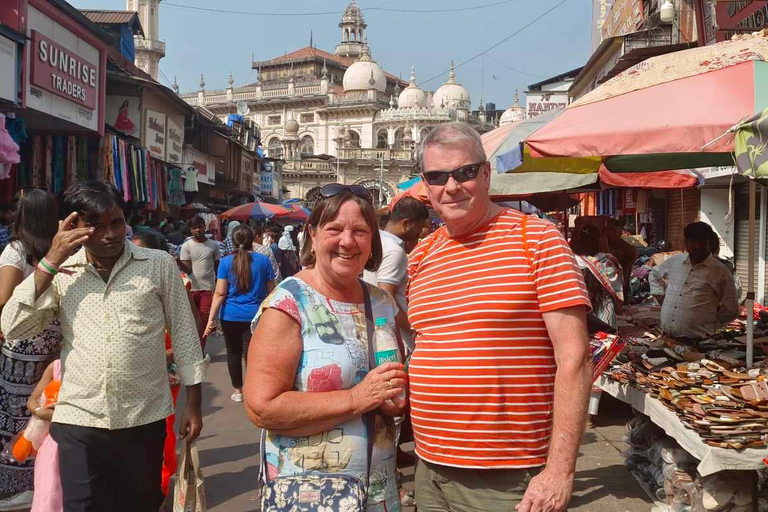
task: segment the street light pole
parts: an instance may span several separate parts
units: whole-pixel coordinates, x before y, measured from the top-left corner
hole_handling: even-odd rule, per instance
[[[381,208],[383,204],[383,183],[384,165],[383,167],[384,161],[384,152],[382,151],[381,155],[380,168],[379,191],[379,203],[378,207]]]

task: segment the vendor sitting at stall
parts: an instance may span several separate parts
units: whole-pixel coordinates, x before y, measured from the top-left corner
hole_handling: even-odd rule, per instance
[[[661,315],[661,325],[664,332],[674,337],[687,338],[693,341],[710,337],[719,329],[738,316],[740,311],[735,284],[730,271],[712,255],[710,243],[713,236],[713,229],[705,222],[693,222],[684,229],[685,245],[687,252],[671,257],[653,269],[649,276],[649,280],[652,294],[662,306]]]

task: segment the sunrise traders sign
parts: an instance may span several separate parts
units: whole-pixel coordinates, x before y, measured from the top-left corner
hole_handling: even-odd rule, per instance
[[[70,50],[60,45],[37,31],[32,30],[32,60],[31,83],[35,86],[50,92],[92,110],[96,109],[98,90],[98,68]]]

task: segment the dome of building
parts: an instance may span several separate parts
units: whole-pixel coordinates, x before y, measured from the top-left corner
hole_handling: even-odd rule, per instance
[[[367,45],[364,45],[363,52],[359,60],[353,63],[345,72],[343,78],[343,87],[344,91],[368,90],[372,88],[385,93],[387,83],[386,76],[383,71],[376,62],[371,59]]]
[[[499,125],[501,126],[524,120],[526,117],[526,109],[519,104],[519,96],[516,89],[513,104],[507,109],[505,111],[500,118]]]
[[[342,23],[357,23],[359,24],[364,23],[363,15],[361,10],[357,4],[356,0],[352,0],[350,4],[346,8],[343,15],[342,19]]]
[[[446,83],[436,90],[433,96],[433,105],[436,107],[444,106],[448,108],[461,109],[469,110],[471,103],[470,96],[467,90],[461,85],[456,82],[455,78],[454,65],[452,60],[448,80]]]
[[[416,84],[415,71],[413,67],[410,79],[410,83],[400,94],[398,100],[398,107],[402,108],[413,107],[424,108],[427,104],[427,98],[426,93],[419,88]]]
[[[298,134],[299,128],[299,124],[296,120],[292,118],[292,119],[288,120],[285,127],[286,135],[292,135],[294,136]]]

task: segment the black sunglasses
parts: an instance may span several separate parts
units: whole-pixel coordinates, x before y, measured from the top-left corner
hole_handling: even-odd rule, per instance
[[[449,177],[453,177],[456,182],[463,183],[475,179],[486,162],[484,161],[462,166],[450,171],[435,170],[431,171],[426,171],[422,173],[425,180],[428,184],[442,186],[448,182]]]
[[[332,183],[326,185],[321,188],[320,193],[321,197],[326,198],[333,197],[347,191],[367,201],[372,203],[372,196],[370,192],[367,188],[357,185],[346,185],[338,183]]]

